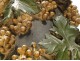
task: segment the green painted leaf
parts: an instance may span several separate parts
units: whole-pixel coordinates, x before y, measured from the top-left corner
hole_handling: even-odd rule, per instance
[[[5,24],[9,21],[7,19],[11,18],[13,16],[18,17],[16,16],[20,15],[20,12],[24,12],[30,14],[35,14],[39,12],[40,10],[38,6],[34,1],[35,0],[10,0],[9,4],[6,6],[4,14],[4,19],[2,20],[3,24]],[[12,3],[13,2],[15,3]]]
[[[31,8],[32,11],[33,9],[32,13],[34,13],[34,14],[39,12],[40,10],[40,9],[36,3],[35,4],[34,0],[19,0],[24,3],[29,7]]]
[[[55,25],[53,29],[52,27],[51,32],[52,30],[53,32],[55,27],[55,33],[56,32],[64,38],[61,40],[60,40],[54,36],[52,35],[46,35],[49,36],[44,39],[46,40],[41,41],[39,44],[43,46],[45,48],[46,48],[49,53],[58,53],[56,55],[56,59],[64,59],[62,60],[67,59],[76,59],[74,58],[79,59],[80,59],[80,55],[77,53],[80,53],[80,46],[79,45],[75,43],[75,40],[77,36],[79,33],[78,29],[76,27],[69,25],[68,20],[64,17],[61,15],[55,18],[56,21],[54,21],[54,25]],[[69,55],[68,53],[70,50],[71,52],[72,53]],[[70,55],[71,55],[71,57],[69,57]]]
[[[70,58],[68,54],[68,50],[66,46],[63,51],[63,49],[61,50],[62,49],[58,50],[57,56],[56,54],[56,59],[58,60],[62,59],[63,60],[69,60]]]
[[[80,52],[78,51],[77,50],[76,59],[77,60],[79,60],[80,58]]]
[[[18,0],[15,2],[19,3],[16,5],[18,6],[17,10],[22,10],[20,11],[26,12],[30,14],[35,14],[39,12],[40,10],[38,6],[34,1],[35,0]],[[14,7],[15,9],[17,8],[15,7]]]
[[[50,54],[55,50],[56,52],[55,48],[60,47],[57,45],[63,43],[58,39],[55,37],[51,35],[46,35],[46,39],[43,39],[43,42],[38,43],[41,45],[43,45],[47,50],[49,54],[50,52]],[[53,39],[54,39],[54,40],[53,41]]]
[[[3,24],[5,24],[9,21],[7,19],[11,18],[12,16],[12,12],[13,14],[11,5],[8,5],[5,10],[4,15],[4,19],[2,20]]]

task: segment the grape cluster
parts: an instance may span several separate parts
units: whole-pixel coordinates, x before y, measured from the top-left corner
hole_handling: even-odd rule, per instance
[[[32,17],[29,15],[24,13],[22,14],[16,18],[12,19],[13,20],[9,22],[11,23],[9,26],[10,30],[14,32],[15,34],[19,35],[23,34],[22,35],[28,32],[30,29],[32,25]]]
[[[36,60],[40,59],[41,55],[45,53],[45,49],[39,48],[38,48],[36,43],[34,42],[32,42],[31,46],[29,46],[23,45],[22,47],[18,47],[17,49],[17,53],[20,55],[12,55],[12,60]]]
[[[80,25],[80,15],[79,14],[76,6],[71,4],[64,13],[64,16],[68,18],[70,20],[70,24],[73,25],[78,26],[79,23]]]
[[[51,0],[47,1],[42,1],[37,3],[41,6],[41,12],[40,12],[34,16],[36,17],[34,18],[44,21],[48,19],[49,19],[55,15],[54,11],[53,11],[56,7],[57,9],[57,3],[54,1]]]
[[[1,13],[3,13],[7,3],[10,1],[8,0],[0,0],[0,16],[4,15]]]
[[[11,48],[15,43],[15,36],[11,34],[11,33],[7,27],[6,26],[2,26],[0,29],[0,53],[4,55],[6,55],[6,53],[7,53],[10,48],[11,50]]]

